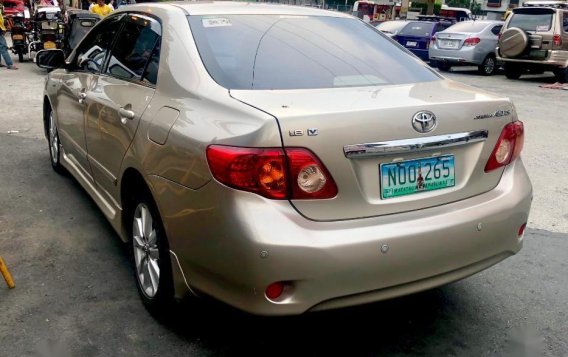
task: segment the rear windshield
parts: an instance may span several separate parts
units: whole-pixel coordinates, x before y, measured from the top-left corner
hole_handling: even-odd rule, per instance
[[[429,22],[411,22],[405,26],[399,33],[399,35],[404,36],[430,36],[435,23]]]
[[[354,18],[265,15],[217,15],[213,16],[188,16],[192,32],[203,63],[214,80],[225,88],[234,89],[298,89],[386,85],[433,81],[441,78],[375,29]]]
[[[522,29],[526,31],[543,32],[549,31],[551,29],[553,14],[554,13],[549,12],[545,13],[514,13],[512,18],[508,26],[509,28],[513,27],[517,27]]]
[[[484,30],[488,25],[488,23],[472,22],[474,21],[470,22],[461,22],[454,25],[445,30],[447,32],[459,32],[474,33],[478,33]]]

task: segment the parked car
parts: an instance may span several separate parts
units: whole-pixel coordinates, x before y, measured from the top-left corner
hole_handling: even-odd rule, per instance
[[[376,26],[377,29],[382,32],[386,35],[390,37],[397,35],[400,31],[408,22],[404,20],[395,20],[391,21],[387,21],[383,22]]]
[[[464,21],[456,24],[443,31],[437,33],[433,40],[429,50],[430,61],[434,61],[439,69],[445,71],[456,65],[477,65],[479,73],[485,75],[490,75],[494,73],[498,67],[496,61],[495,50],[497,46],[498,36],[503,26],[503,21]]]
[[[401,29],[398,34],[393,37],[399,43],[424,61],[429,61],[429,48],[433,38],[436,33],[444,30],[451,26],[454,23],[444,20],[437,20],[436,18],[426,21],[409,21],[406,26]]]
[[[96,24],[66,59],[62,50],[39,51],[36,64],[51,71],[44,87],[43,118],[52,167],[58,172],[68,171],[86,190],[133,253],[134,274],[142,301],[153,312],[187,295],[210,296],[248,312],[266,315],[286,315],[366,303],[409,294],[465,278],[520,251],[532,197],[531,184],[520,157],[525,132],[510,99],[447,80],[367,25],[349,15],[312,8],[235,2],[138,4],[121,8]]]
[[[443,4],[440,10],[439,15],[443,17],[451,18],[455,19],[456,22],[467,21],[472,20],[472,15],[471,10],[464,8],[454,7],[450,7],[444,4]]]
[[[568,3],[561,1],[529,1],[524,3],[524,7],[513,9],[504,26],[498,43],[497,58],[504,63],[505,74],[508,79],[518,79],[525,72],[541,73],[545,71],[552,71],[560,83],[568,82]]]

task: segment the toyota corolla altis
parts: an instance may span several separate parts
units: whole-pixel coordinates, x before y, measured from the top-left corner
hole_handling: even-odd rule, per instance
[[[520,157],[525,132],[509,99],[447,80],[372,27],[351,16],[312,8],[262,4],[177,2],[134,5],[117,10],[97,24],[66,60],[58,50],[39,52],[37,64],[50,70],[43,99],[45,131],[49,142],[51,164],[56,171],[69,171],[91,196],[123,240],[131,245],[137,283],[143,302],[152,310],[187,295],[204,294],[251,313],[270,315],[294,314],[383,300],[428,289],[467,277],[520,251],[532,197],[531,184]]]

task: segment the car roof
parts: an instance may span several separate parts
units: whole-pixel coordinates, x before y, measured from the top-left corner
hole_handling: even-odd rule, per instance
[[[174,1],[170,2],[150,3],[141,3],[137,5],[128,6],[129,9],[142,7],[146,8],[157,7],[163,8],[164,6],[180,8],[184,10],[190,15],[233,15],[248,14],[271,15],[317,16],[338,17],[343,17],[348,18],[352,16],[343,13],[315,8],[306,6],[295,6],[279,4],[223,1]]]

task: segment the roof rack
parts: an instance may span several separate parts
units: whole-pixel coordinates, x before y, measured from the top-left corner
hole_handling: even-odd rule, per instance
[[[523,7],[548,7],[564,9],[568,9],[568,1],[550,0],[534,0],[532,1],[526,1],[523,3]]]

